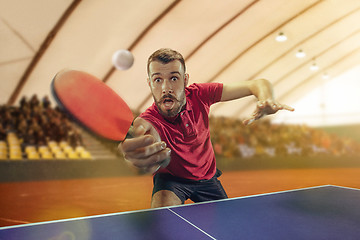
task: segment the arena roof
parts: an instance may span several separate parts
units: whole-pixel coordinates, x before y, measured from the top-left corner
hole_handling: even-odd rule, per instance
[[[30,96],[35,93],[39,96],[50,95],[50,82],[55,73],[64,68],[69,68],[86,71],[102,79],[125,99],[133,110],[141,111],[151,104],[152,100],[146,81],[146,62],[149,55],[158,48],[167,47],[177,50],[183,54],[186,60],[191,82],[224,82],[240,81],[257,78],[267,78],[274,84],[276,94],[279,100],[290,105],[302,97],[311,89],[327,81],[324,75],[337,76],[360,64],[360,1],[356,0],[227,0],[223,1],[207,0],[184,1],[164,0],[142,0],[138,1],[120,0],[65,0],[59,1],[37,0],[0,0],[0,84],[0,104],[16,104],[22,96]],[[253,111],[253,98],[214,105],[211,114],[218,116],[226,116],[240,118],[247,116]],[[126,71],[115,70],[111,62],[111,56],[117,49],[128,49],[133,53],[135,60],[133,67]],[[275,39],[282,32],[288,39],[280,43]],[[300,50],[307,55],[299,59],[294,55]],[[320,68],[316,71],[312,71],[308,68],[314,64]]]

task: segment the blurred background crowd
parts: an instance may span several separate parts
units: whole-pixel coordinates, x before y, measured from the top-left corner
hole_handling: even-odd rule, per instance
[[[218,155],[228,158],[240,157],[267,156],[273,157],[277,156],[292,155],[311,156],[321,154],[330,154],[334,156],[352,156],[360,153],[360,143],[353,139],[348,137],[341,137],[327,132],[323,130],[310,127],[305,125],[271,124],[269,120],[264,119],[250,125],[246,126],[239,119],[221,118],[210,118],[211,134],[215,152]]]
[[[234,119],[222,117],[210,117],[210,121],[211,137],[216,155],[226,158],[247,158],[261,156],[271,157],[292,155],[307,156],[321,155],[344,156],[353,156],[360,153],[360,143],[353,139],[346,137],[341,137],[319,129],[309,127],[305,125],[291,125],[273,124],[268,120],[264,119],[247,126],[244,125],[240,119]],[[0,105],[0,142],[7,142],[9,134],[16,134],[23,152],[27,146],[34,146],[38,148],[42,146],[49,146],[49,143],[54,142],[58,143],[65,142],[74,149],[80,146],[84,146],[82,135],[77,126],[57,106],[52,107],[47,95],[40,99],[35,94],[30,98],[23,97],[18,106],[14,106]],[[104,145],[114,149],[117,147],[105,142]]]
[[[22,146],[31,145],[45,145],[50,141],[55,141],[59,142],[64,141],[68,141],[71,146],[75,147],[78,145],[82,145],[82,140],[81,135],[66,115],[57,107],[53,108],[49,100],[48,96],[45,96],[40,100],[36,94],[29,99],[25,97],[22,98],[19,106],[14,106],[0,105],[0,140],[5,140],[7,133],[14,132],[22,141]]]
[[[48,97],[46,95],[40,100],[36,94],[29,99],[23,97],[18,106],[0,105],[0,159],[23,159],[25,158],[38,159],[60,158],[64,159],[78,156],[74,152],[77,147],[83,147],[82,137],[79,131],[68,117],[57,107],[52,107]],[[61,144],[62,149],[59,148]]]

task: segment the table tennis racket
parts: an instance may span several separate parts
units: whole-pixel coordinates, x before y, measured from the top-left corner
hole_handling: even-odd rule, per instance
[[[96,77],[85,72],[74,70],[63,70],[56,74],[51,83],[51,91],[58,105],[72,118],[83,127],[93,133],[105,139],[113,141],[122,141],[126,138],[132,137],[132,124],[134,117],[132,111],[124,100],[112,89],[102,81]],[[163,162],[162,167],[166,167],[169,162],[169,158]]]

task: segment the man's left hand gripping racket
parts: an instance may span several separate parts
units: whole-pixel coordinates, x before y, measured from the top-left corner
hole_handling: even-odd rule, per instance
[[[73,70],[63,70],[55,76],[51,84],[51,90],[54,97],[60,107],[77,121],[81,125],[95,134],[108,140],[117,141],[123,141],[127,137],[132,137],[132,124],[134,116],[125,101],[112,89],[96,77],[84,72]],[[165,160],[161,167],[165,167],[170,162]]]

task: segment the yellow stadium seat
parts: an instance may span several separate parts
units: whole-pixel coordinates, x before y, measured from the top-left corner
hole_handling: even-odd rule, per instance
[[[84,159],[92,159],[92,157],[90,153],[91,152],[86,151],[85,149],[84,151],[80,153],[80,157]]]
[[[48,148],[52,151],[50,152],[54,152],[53,153],[59,149],[60,149],[60,148],[57,142],[53,141],[49,141],[48,144]]]
[[[4,141],[0,141],[0,148],[5,147],[6,149],[7,145],[5,141]]]
[[[15,133],[8,133],[7,137],[7,141],[9,144],[10,145],[20,145],[20,141],[16,135]]]
[[[44,151],[40,153],[41,158],[44,159],[53,159],[53,155],[49,152]]]
[[[35,146],[28,146],[25,148],[25,152],[26,154],[28,159],[40,159],[39,153],[37,151]]]
[[[73,159],[78,159],[79,157],[76,152],[72,151],[74,152],[67,152],[67,154],[68,158]]]
[[[22,156],[22,152],[18,152],[14,151],[13,152],[9,152],[9,156]]]
[[[82,146],[78,146],[75,148],[75,152],[77,152],[79,154],[84,151],[85,151],[85,148]]]
[[[6,152],[7,154],[8,150],[7,148],[6,148],[0,148],[0,152]]]
[[[38,152],[41,153],[45,152],[49,152],[49,148],[46,146],[39,146],[38,148]]]
[[[16,138],[9,138],[8,141],[9,144],[18,144],[21,142]]]
[[[70,145],[65,141],[61,141],[59,145],[60,147],[64,149],[66,147]]]
[[[36,150],[35,146],[26,146],[25,149],[25,153],[29,154],[27,153],[31,152],[35,152],[34,151],[36,152]]]
[[[11,146],[9,147],[9,151],[20,151],[21,153],[21,147],[16,145]]]
[[[58,146],[57,142],[55,141],[50,141],[49,140],[48,145],[50,148],[54,146]]]
[[[27,156],[28,159],[32,160],[36,159],[40,159],[40,157],[38,153],[36,152],[30,152]]]
[[[74,152],[73,148],[70,146],[65,146],[63,149],[64,152],[67,153]]]
[[[20,143],[9,143],[9,148],[13,148],[11,147],[16,148],[21,148]]]
[[[8,152],[8,149],[3,147],[0,147],[0,155],[2,156],[1,159],[3,159],[3,156],[7,156]]]
[[[60,150],[54,154],[56,159],[66,159],[67,158],[65,154],[61,151]]]
[[[10,159],[13,160],[22,160],[22,155],[18,153],[10,153]]]
[[[57,146],[55,146],[50,149],[53,154],[56,154],[58,152],[62,152],[61,148]]]
[[[7,160],[7,152],[3,151],[0,151],[0,160]]]

